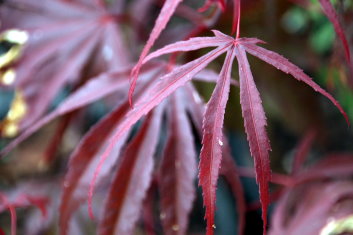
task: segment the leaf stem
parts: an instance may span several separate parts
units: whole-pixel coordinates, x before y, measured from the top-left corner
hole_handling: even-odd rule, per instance
[[[241,7],[241,2],[242,1],[238,0],[237,9],[237,26],[236,35],[236,39],[238,39],[240,35],[240,23]]]

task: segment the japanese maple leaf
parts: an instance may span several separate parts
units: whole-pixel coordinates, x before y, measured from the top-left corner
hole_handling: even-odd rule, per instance
[[[305,83],[331,100],[347,120],[346,114],[335,99],[318,85],[299,68],[280,55],[256,45],[260,40],[253,38],[233,38],[214,30],[215,37],[198,37],[174,43],[152,53],[145,58],[143,64],[160,55],[182,51],[189,51],[207,47],[217,47],[201,57],[176,68],[162,77],[160,81],[149,89],[143,99],[136,102],[133,110],[111,140],[113,142],[119,140],[125,132],[126,127],[134,123],[178,88],[184,85],[218,56],[226,52],[227,55],[215,89],[205,111],[203,129],[203,147],[201,151],[201,155],[199,180],[204,192],[204,203],[206,207],[207,233],[213,235],[215,204],[215,189],[219,171],[223,141],[222,136],[223,117],[229,91],[230,75],[234,57],[238,58],[239,72],[240,94],[243,118],[251,153],[254,158],[257,176],[256,178],[259,185],[263,214],[264,228],[266,228],[266,217],[269,200],[268,193],[268,182],[270,178],[269,157],[270,144],[265,130],[266,120],[261,103],[261,99],[255,85],[254,81],[246,55],[247,52],[274,66],[278,69],[290,74],[296,79]]]
[[[196,177],[196,155],[190,122],[187,113],[193,109],[187,104],[191,103],[183,96],[186,91],[179,91],[169,100],[167,105],[163,105],[151,113],[143,123],[141,128],[131,142],[127,142],[126,137],[135,122],[129,122],[124,137],[115,142],[109,142],[110,137],[127,121],[132,121],[127,117],[132,113],[127,100],[118,106],[98,123],[86,134],[70,157],[69,170],[65,177],[60,209],[60,226],[63,235],[69,233],[69,226],[72,216],[86,197],[90,186],[90,200],[92,200],[94,184],[100,184],[113,175],[114,176],[106,202],[106,208],[102,214],[101,222],[98,229],[100,234],[111,234],[113,230],[126,234],[131,232],[138,217],[142,201],[149,186],[153,168],[153,155],[159,141],[159,131],[163,113],[167,113],[167,125],[173,129],[169,132],[168,143],[174,143],[173,148],[168,144],[161,165],[160,180],[162,200],[162,207],[166,216],[163,220],[164,228],[167,233],[173,233],[176,227],[181,232],[186,231],[188,221],[187,216],[191,210],[194,197],[194,181]],[[5,152],[10,150],[45,124],[58,117],[114,93],[128,90],[129,85],[127,77],[130,73],[130,69],[104,73],[89,81],[74,92],[53,111],[26,130],[6,148]],[[168,64],[159,62],[143,68],[138,86],[136,99],[142,101],[146,98],[144,93],[160,82],[157,78],[168,71]],[[218,76],[213,71],[203,70],[195,78],[204,81],[215,82]],[[112,167],[118,163],[118,168],[115,172]],[[163,199],[169,197],[173,195],[174,200]],[[112,207],[116,208],[115,213],[110,212]],[[116,202],[117,197],[121,199],[120,203]],[[99,158],[103,155],[103,160]]]
[[[89,78],[107,70],[123,68],[127,66],[130,60],[130,55],[125,45],[118,20],[119,16],[105,8],[102,4],[98,4],[94,1],[64,1],[56,0],[32,1],[18,0],[13,3],[23,7],[19,8],[7,7],[1,7],[1,15],[2,29],[17,28],[28,32],[29,40],[19,61],[15,64],[16,76],[14,87],[23,94],[26,105],[26,109],[30,111],[30,115],[26,115],[19,125],[22,130],[28,127],[41,117],[61,89],[69,84],[77,87]]]
[[[222,131],[224,108],[227,100],[230,82],[230,75],[233,59],[237,57],[239,65],[241,98],[244,120],[250,146],[251,152],[255,160],[255,165],[260,191],[263,210],[264,226],[266,226],[266,214],[268,203],[268,183],[270,174],[268,154],[269,144],[265,129],[266,122],[259,95],[255,86],[246,55],[246,51],[273,65],[284,72],[289,73],[297,79],[304,82],[330,99],[344,115],[346,115],[335,99],[316,84],[296,66],[283,57],[256,45],[260,40],[252,38],[233,38],[214,30],[215,37],[208,37],[194,38],[167,46],[147,56],[143,62],[145,63],[154,58],[164,54],[182,51],[189,51],[207,47],[217,47],[203,56],[181,66],[177,66],[168,73],[146,85],[141,84],[141,91],[137,92],[136,101],[133,109],[129,109],[128,103],[120,106],[92,129],[81,142],[73,155],[69,164],[69,172],[66,179],[66,191],[63,196],[61,212],[64,232],[69,217],[75,208],[76,200],[72,201],[78,195],[82,194],[81,182],[89,182],[92,176],[92,171],[96,167],[93,185],[99,175],[108,175],[112,165],[116,162],[118,153],[127,135],[134,124],[179,88],[184,85],[203,70],[207,65],[220,55],[226,52],[227,56],[214,92],[207,106],[204,117],[203,146],[201,153],[200,170],[200,183],[203,188],[208,224],[207,230],[209,235],[213,233],[213,219],[215,208],[215,189],[221,160],[222,146],[225,142],[222,138]],[[87,183],[83,183],[83,187],[87,187]],[[113,220],[115,224],[120,220]],[[97,156],[102,156],[101,161]]]

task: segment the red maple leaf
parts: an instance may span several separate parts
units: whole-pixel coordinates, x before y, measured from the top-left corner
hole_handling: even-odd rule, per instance
[[[88,79],[99,74],[107,71],[126,67],[130,61],[130,53],[125,44],[119,23],[121,19],[120,15],[116,13],[119,9],[105,7],[92,1],[65,1],[55,0],[33,1],[17,0],[13,5],[22,6],[17,8],[11,7],[1,7],[1,29],[16,28],[26,31],[29,35],[29,40],[19,61],[15,64],[16,76],[14,87],[23,94],[27,109],[31,111],[21,122],[21,130],[26,129],[41,117],[58,93],[64,86],[78,86]],[[117,54],[121,56],[113,56]]]

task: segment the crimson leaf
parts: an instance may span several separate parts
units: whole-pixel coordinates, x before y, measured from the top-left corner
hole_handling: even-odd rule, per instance
[[[251,153],[255,160],[256,178],[260,188],[260,199],[262,207],[262,214],[264,233],[265,234],[267,222],[267,209],[269,202],[269,194],[268,183],[270,179],[270,170],[269,159],[270,143],[265,129],[266,123],[266,119],[259,93],[256,87],[244,49],[240,44],[236,48],[236,52],[239,65],[240,89],[240,100],[245,129],[246,131]]]
[[[297,66],[292,63],[287,59],[279,54],[274,52],[258,46],[252,43],[244,43],[243,45],[245,50],[249,53],[268,63],[272,65],[283,72],[291,74],[294,78],[305,83],[311,87],[316,91],[327,97],[339,110],[345,118],[347,123],[349,124],[348,117],[338,102],[327,92],[318,85],[307,75]]]
[[[149,52],[154,43],[160,34],[166,26],[169,20],[173,14],[179,4],[183,0],[166,0],[158,17],[148,40],[140,56],[139,60],[136,65],[132,71],[131,76],[132,74],[131,81],[131,85],[129,93],[129,97],[130,105],[132,104],[132,97],[136,84],[137,79],[142,65],[142,62]]]
[[[79,145],[70,157],[69,170],[65,177],[64,185],[60,208],[60,222],[61,234],[67,234],[67,230],[69,225],[69,221],[73,213],[79,205],[81,200],[86,197],[88,185],[92,179],[92,174],[98,163],[102,149],[107,148],[106,140],[110,137],[112,132],[114,132],[114,126],[123,118],[125,113],[129,108],[127,103],[116,110],[106,117],[90,130],[81,141]],[[116,157],[110,158],[109,167],[104,171],[109,172],[110,167],[112,167],[119,153],[121,146],[125,142],[125,138],[121,138],[119,141],[115,142],[111,150],[111,155]],[[102,168],[100,173],[102,174]]]
[[[140,208],[142,205],[142,201],[150,184],[153,166],[153,155],[158,142],[163,107],[159,107],[147,117],[141,129],[129,145],[121,157],[118,170],[110,187],[110,191],[108,197],[105,207],[103,219],[99,226],[99,234],[103,235],[118,234],[132,234],[134,225],[138,218]]]
[[[214,221],[216,194],[216,186],[221,162],[223,141],[222,136],[222,132],[223,120],[230,87],[230,78],[231,68],[235,55],[234,51],[231,47],[228,52],[217,84],[210,100],[207,105],[203,123],[203,135],[202,142],[203,146],[200,155],[200,163],[199,167],[200,171],[199,176],[199,183],[203,190],[204,204],[206,208],[206,213],[205,217],[207,220],[207,234],[213,234],[213,229],[215,228]]]
[[[186,232],[188,221],[188,215],[192,208],[192,204],[195,197],[194,181],[196,177],[197,168],[196,165],[196,151],[195,149],[191,126],[188,120],[182,98],[183,97],[180,89],[171,97],[168,119],[169,125],[169,134],[165,148],[161,165],[159,178],[161,201],[161,215],[162,223],[164,228],[165,234],[185,234]]]

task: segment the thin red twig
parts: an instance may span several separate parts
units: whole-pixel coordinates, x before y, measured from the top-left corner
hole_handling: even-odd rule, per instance
[[[241,7],[241,1],[239,0],[239,2],[237,6],[238,6],[237,9],[237,28],[236,35],[236,39],[238,39],[240,35],[240,23]]]

